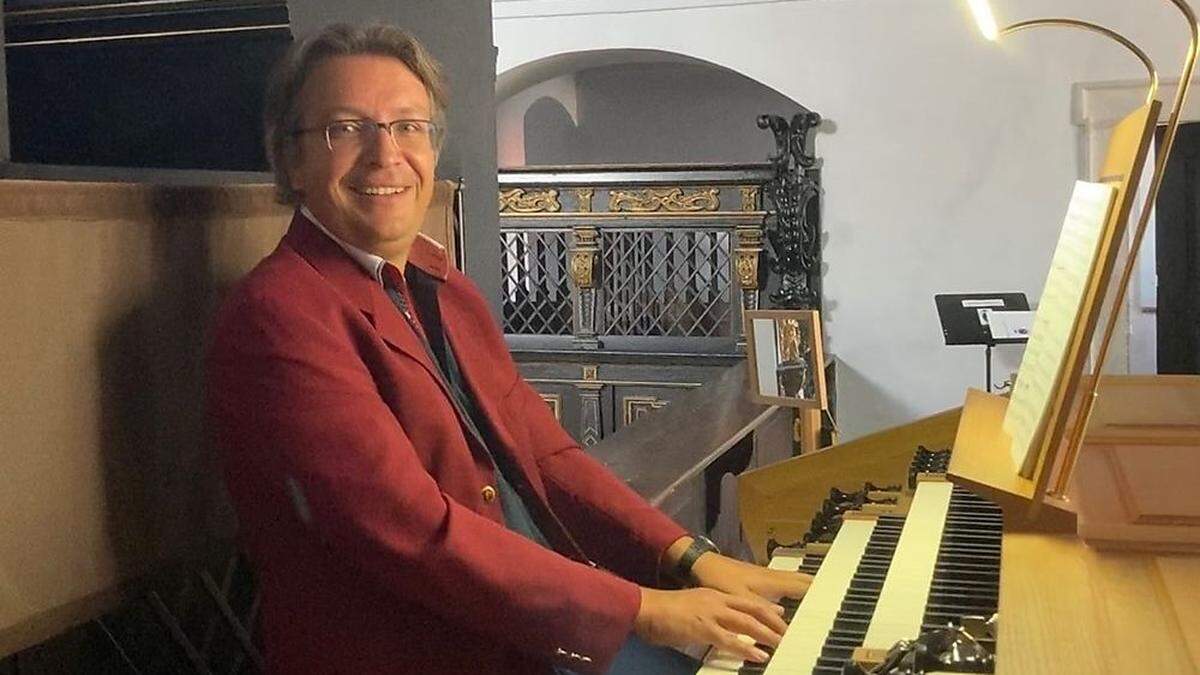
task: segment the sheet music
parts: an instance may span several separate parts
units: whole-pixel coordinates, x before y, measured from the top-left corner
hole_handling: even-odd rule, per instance
[[[981,310],[984,314],[991,336],[998,340],[1025,339],[1029,338],[1034,315],[1033,311],[995,311],[994,310]]]
[[[1075,185],[1044,289],[1034,320],[1032,332],[1018,372],[1017,381],[1007,411],[1003,427],[1012,439],[1011,451],[1014,462],[1023,476],[1030,477],[1036,467],[1037,455],[1053,395],[1056,390],[1087,286],[1095,265],[1102,232],[1112,207],[1116,191],[1112,185],[1077,181]]]

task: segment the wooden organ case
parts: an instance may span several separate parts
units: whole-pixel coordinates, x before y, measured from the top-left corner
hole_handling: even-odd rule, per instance
[[[744,664],[720,652],[709,653],[701,673],[843,673],[992,672],[1008,674],[1057,673],[1196,673],[1200,665],[1200,512],[1193,488],[1200,479],[1200,378],[1189,376],[1103,376],[1096,388],[1084,370],[1099,317],[1121,306],[1109,293],[1133,199],[1160,107],[1153,101],[1126,117],[1113,132],[1100,184],[1089,184],[1105,196],[1104,207],[1095,213],[1095,243],[1076,282],[1077,301],[1064,313],[1044,298],[1037,320],[1061,327],[1059,341],[1047,349],[1058,361],[1036,373],[1027,352],[1012,399],[970,389],[963,407],[745,473],[738,480],[739,511],[745,536],[759,562],[815,574],[805,599],[786,605],[790,628],[767,664]],[[979,636],[991,662],[892,670],[900,640],[913,641],[948,623],[964,626]],[[1027,429],[1012,426],[1023,405],[1036,415]],[[1042,387],[1036,396],[1021,389],[1022,384]],[[1093,408],[1090,391],[1098,391],[1100,403]]]

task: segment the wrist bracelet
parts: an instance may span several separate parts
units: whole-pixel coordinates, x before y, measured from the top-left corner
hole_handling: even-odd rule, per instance
[[[692,575],[692,568],[701,555],[710,552],[719,553],[718,547],[710,540],[703,536],[695,536],[692,542],[679,558],[672,571],[672,576],[681,583],[691,584],[695,582]]]

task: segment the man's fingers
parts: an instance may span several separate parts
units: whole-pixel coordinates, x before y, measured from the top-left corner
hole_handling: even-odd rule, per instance
[[[787,630],[787,625],[782,616],[782,607],[759,598],[753,597],[730,596],[729,603],[731,608],[751,617],[780,635]]]
[[[739,612],[731,612],[718,620],[722,628],[735,633],[747,635],[758,643],[764,644],[773,647],[777,646],[782,638],[783,631],[777,630],[765,624],[753,616]]]
[[[727,595],[729,607],[730,606],[739,611],[756,614],[764,612],[769,613],[777,613],[778,605],[754,594],[747,595]]]
[[[751,590],[758,595],[769,598],[788,597],[794,599],[801,599],[806,593],[812,582],[812,576],[805,573],[770,570],[770,576],[754,585]]]
[[[755,639],[747,635],[718,629],[720,634],[713,641],[714,646],[723,651],[733,654],[742,659],[762,663],[768,661],[768,654],[755,646]]]
[[[801,599],[807,592],[813,580],[813,576],[806,573],[792,573],[787,580],[786,586],[782,590],[782,595],[794,599]]]
[[[751,594],[747,597],[730,594],[713,589],[694,589],[679,591],[664,591],[643,588],[642,604],[635,622],[635,632],[650,643],[677,646],[700,643],[709,644],[745,660],[763,663],[768,657],[766,651],[777,646],[787,629],[779,606]]]

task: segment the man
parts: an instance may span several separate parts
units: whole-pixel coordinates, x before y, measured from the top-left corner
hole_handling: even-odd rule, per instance
[[[432,195],[446,99],[438,67],[417,43],[395,27],[332,26],[293,47],[273,77],[266,101],[267,144],[281,198],[299,208],[281,244],[233,290],[217,319],[209,365],[211,417],[247,549],[260,575],[265,652],[273,673],[530,673],[564,671],[600,673],[664,653],[638,649],[631,635],[657,645],[715,644],[760,661],[766,655],[739,635],[773,646],[785,628],[778,607],[764,597],[801,596],[808,578],[770,571],[709,552],[576,446],[517,371],[484,301],[471,283],[448,263],[443,249],[417,233]],[[658,591],[659,577],[675,571],[701,587]]]

